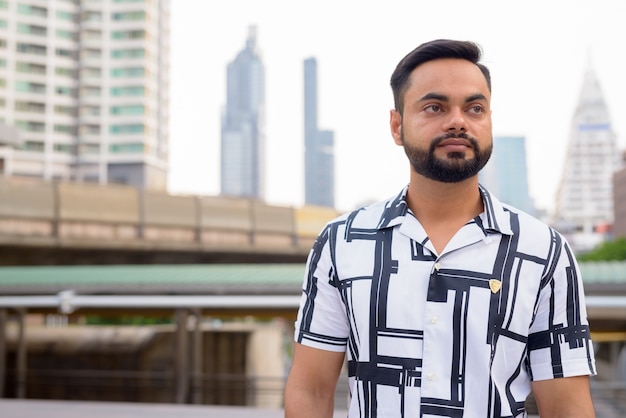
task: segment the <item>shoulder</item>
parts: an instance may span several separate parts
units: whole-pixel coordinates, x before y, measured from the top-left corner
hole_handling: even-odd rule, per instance
[[[348,228],[367,229],[378,229],[390,226],[405,215],[407,210],[405,195],[405,189],[398,194],[385,200],[372,203],[343,214],[330,221],[326,226],[331,228],[344,225]]]

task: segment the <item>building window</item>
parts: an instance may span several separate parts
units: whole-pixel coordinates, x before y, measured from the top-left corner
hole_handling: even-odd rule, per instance
[[[90,97],[100,97],[101,95],[101,88],[99,87],[84,87],[81,89],[81,93],[83,96]]]
[[[75,115],[76,112],[75,107],[63,105],[55,105],[54,108],[54,112],[57,114],[71,115],[71,116]]]
[[[121,86],[119,87],[112,87],[110,90],[111,96],[143,96],[146,89],[142,86]]]
[[[46,65],[42,64],[37,64],[17,61],[16,66],[16,71],[20,73],[36,74],[45,75],[46,73]]]
[[[79,154],[83,155],[88,154],[98,154],[100,151],[100,144],[80,144],[79,147]]]
[[[70,68],[60,67],[55,67],[55,74],[61,76],[73,78],[75,73],[75,71],[74,70]]]
[[[127,12],[122,12],[112,13],[112,21],[141,21],[145,20],[146,15],[144,11],[129,11]]]
[[[145,58],[145,50],[142,48],[135,48],[133,49],[127,49],[111,50],[111,58]]]
[[[117,78],[124,77],[132,78],[137,77],[143,77],[145,73],[144,67],[128,67],[126,68],[115,68],[111,69],[111,77]]]
[[[29,121],[16,121],[15,123],[17,127],[25,131],[30,132],[44,132],[45,130],[45,123],[41,122]]]
[[[92,48],[83,48],[85,49],[81,49],[81,52],[82,58],[86,59],[91,58],[95,58],[99,59],[101,56],[101,51],[100,49]]]
[[[144,133],[144,124],[128,124],[126,125],[110,125],[110,134],[140,134]]]
[[[73,134],[74,128],[74,126],[72,125],[58,124],[54,124],[54,132],[58,133]]]
[[[60,38],[65,39],[75,40],[76,38],[75,32],[67,30],[57,29],[56,32],[56,36]]]
[[[64,86],[58,86],[54,88],[57,95],[66,96],[73,96],[73,88]]]
[[[117,144],[109,144],[109,153],[144,153],[144,143],[119,143]]]
[[[81,106],[80,111],[80,115],[83,116],[99,116],[100,114],[100,107],[98,106]]]
[[[19,14],[42,17],[47,17],[48,13],[46,8],[35,6],[30,5],[18,4],[17,10]]]
[[[122,105],[120,106],[112,106],[110,109],[110,113],[113,115],[144,115],[144,105]]]
[[[54,143],[53,148],[54,152],[62,153],[71,154],[73,150],[73,146],[72,144]]]
[[[16,91],[20,92],[39,93],[45,93],[46,89],[45,84],[39,83],[16,81]]]
[[[85,22],[101,22],[102,20],[102,14],[101,12],[91,11],[87,11],[82,14],[82,21]]]
[[[112,31],[112,39],[117,40],[125,40],[144,39],[146,38],[146,34],[144,30],[130,30],[126,31]]]
[[[4,19],[0,19],[0,29],[6,29],[8,26],[8,22]]]
[[[82,39],[87,40],[101,40],[102,38],[102,31],[98,30],[86,30],[82,32]]]
[[[54,51],[57,56],[64,57],[72,58],[75,54],[75,51],[67,49],[62,48],[58,48]]]
[[[17,27],[17,31],[18,33],[34,35],[39,36],[46,36],[47,34],[47,28],[43,26],[42,26],[27,24],[18,23]]]
[[[80,128],[80,134],[83,135],[97,135],[101,133],[100,125],[82,125]]]
[[[62,20],[73,21],[75,17],[73,13],[64,11],[57,11],[56,14],[57,18]]]
[[[83,68],[81,72],[81,76],[84,78],[100,78],[101,76],[101,69],[99,68],[87,67],[89,68]]]
[[[47,50],[46,46],[41,45],[33,44],[18,42],[17,45],[17,52],[38,55],[46,55],[47,51]]]
[[[36,152],[43,152],[44,150],[44,143],[40,141],[25,141],[23,148],[24,150]]]
[[[7,67],[7,63],[6,59],[2,58],[0,58],[0,68],[5,68]]]
[[[8,1],[6,0],[0,0],[0,9],[8,9]]]
[[[22,101],[15,101],[15,110],[23,112],[38,113],[42,114],[46,112],[46,107],[45,103],[36,102]]]

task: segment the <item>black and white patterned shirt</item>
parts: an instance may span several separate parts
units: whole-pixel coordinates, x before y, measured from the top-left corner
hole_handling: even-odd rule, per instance
[[[595,362],[586,315],[582,282],[574,255],[563,237],[550,227],[528,215],[501,203],[481,186],[484,211],[458,231],[441,254],[437,254],[421,225],[406,205],[406,188],[395,198],[360,209],[331,221],[320,234],[308,257],[301,305],[296,323],[295,340],[304,345],[332,351],[347,351],[349,382],[351,395],[349,417],[473,417],[525,417],[524,403],[529,393],[531,381],[578,375],[595,375]]]

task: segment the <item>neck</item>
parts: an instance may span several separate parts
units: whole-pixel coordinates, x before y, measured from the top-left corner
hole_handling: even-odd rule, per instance
[[[441,252],[453,235],[469,221],[479,215],[484,209],[478,186],[478,180],[477,176],[458,183],[444,183],[431,180],[413,173],[407,194],[407,204],[424,228],[438,252]]]

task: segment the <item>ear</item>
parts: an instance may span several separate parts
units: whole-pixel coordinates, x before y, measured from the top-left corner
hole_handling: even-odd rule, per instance
[[[403,145],[402,136],[402,117],[401,113],[394,109],[390,110],[390,127],[391,133],[394,139],[394,141],[397,145],[401,146]]]

